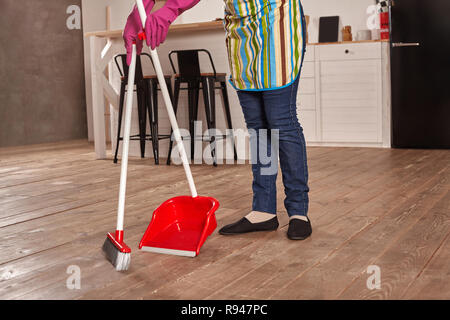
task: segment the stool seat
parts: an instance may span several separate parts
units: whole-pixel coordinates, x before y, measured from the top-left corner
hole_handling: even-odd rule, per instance
[[[143,76],[143,79],[157,79],[157,75],[146,75],[148,76]],[[173,76],[169,75],[164,75],[165,80],[166,79],[169,79]],[[123,81],[127,78],[123,76],[121,77],[121,81]]]
[[[216,78],[221,79],[227,78],[226,77],[226,73],[216,73]],[[201,77],[214,77],[215,74],[213,73],[201,73]],[[180,74],[175,74],[175,78],[180,78]]]
[[[148,76],[144,76],[144,79],[157,79],[157,75],[146,75]],[[170,75],[164,75],[164,78],[167,79],[171,79],[172,76]]]

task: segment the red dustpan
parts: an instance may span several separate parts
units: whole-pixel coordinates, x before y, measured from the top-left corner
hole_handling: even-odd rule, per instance
[[[139,248],[146,251],[194,257],[198,255],[201,247],[207,238],[215,229],[217,225],[214,213],[219,206],[219,202],[215,198],[197,196],[197,193],[187,157],[178,126],[158,56],[156,50],[150,50],[151,55],[160,86],[168,113],[170,121],[180,154],[192,196],[182,196],[173,198],[166,201],[154,211],[152,219],[140,243]],[[144,27],[147,16],[143,5],[142,0],[137,0],[136,2],[139,10],[141,21]],[[141,33],[140,37],[145,39],[145,33]]]
[[[198,255],[201,247],[209,235],[214,231],[217,226],[214,212],[218,209],[219,203],[214,198],[197,196],[196,198],[188,196],[180,196],[168,200],[155,210],[150,224],[147,229],[138,247],[145,251],[170,254],[193,257]]]

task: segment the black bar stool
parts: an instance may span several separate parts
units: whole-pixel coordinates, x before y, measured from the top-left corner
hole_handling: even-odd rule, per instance
[[[224,139],[228,135],[218,135],[215,133],[216,125],[215,89],[220,89],[223,97],[223,103],[228,129],[233,129],[226,82],[226,73],[217,73],[214,64],[212,57],[209,51],[205,49],[197,49],[193,50],[177,50],[169,52],[169,59],[175,76],[174,93],[174,111],[177,112],[180,90],[188,90],[189,128],[191,139],[191,159],[193,159],[195,152],[194,148],[195,144],[195,131],[194,124],[198,116],[198,108],[199,90],[201,89],[203,93],[205,107],[206,119],[209,131],[212,135],[209,139],[211,146],[211,154],[214,162],[214,166],[217,166],[217,162],[216,153],[213,147],[215,143],[216,139]],[[199,52],[205,52],[208,56],[214,73],[200,73]],[[170,164],[173,144],[173,140],[171,138],[167,163]],[[172,58],[173,53],[177,55],[179,74],[176,70]],[[234,160],[237,160],[237,153],[233,134],[231,136],[234,152]],[[181,83],[186,83],[187,87],[181,89]],[[203,142],[204,138],[202,135],[201,139]]]
[[[141,56],[137,55],[135,81],[138,105],[139,129],[139,134],[130,136],[130,140],[136,140],[140,141],[140,145],[141,157],[144,158],[145,154],[145,145],[146,141],[152,141],[153,152],[155,160],[155,164],[159,164],[159,140],[166,139],[170,139],[171,135],[160,135],[158,131],[158,97],[159,83],[156,75],[143,76]],[[119,142],[123,140],[121,136],[121,130],[125,93],[127,91],[128,73],[129,68],[126,62],[126,55],[122,54],[115,57],[115,62],[121,76],[121,84],[119,108],[119,113],[117,137],[116,147],[114,159],[114,163],[118,163],[118,156]],[[165,80],[168,88],[170,97],[172,97],[171,75],[164,75]],[[150,125],[150,134],[148,135],[146,131],[147,122],[146,119],[148,113]],[[153,65],[153,62],[150,55],[143,53],[141,55],[148,57]],[[122,68],[120,68],[118,60],[120,57]]]

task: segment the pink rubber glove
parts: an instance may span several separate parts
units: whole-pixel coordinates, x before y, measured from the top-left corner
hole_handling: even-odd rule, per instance
[[[143,40],[139,40],[138,34],[143,30],[139,12],[136,6],[134,6],[133,10],[128,17],[126,25],[123,33],[123,37],[127,54],[127,64],[130,65],[132,56],[132,46],[133,42],[136,42],[137,54],[140,55],[142,51],[143,47]],[[149,15],[155,3],[154,0],[143,0],[144,5],[147,15]]]
[[[201,0],[167,0],[164,6],[160,9],[150,14],[147,18],[145,31],[146,35],[146,39],[147,45],[154,49],[164,42],[168,32],[171,23],[180,15],[185,11],[191,8],[197,4]]]

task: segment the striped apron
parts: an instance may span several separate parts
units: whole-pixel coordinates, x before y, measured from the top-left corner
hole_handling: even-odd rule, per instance
[[[226,42],[231,73],[230,82],[238,90],[260,91],[278,89],[289,85],[296,79],[300,72],[306,47],[305,38],[305,29],[306,25],[300,0],[225,0],[225,12],[224,25],[226,32]]]

